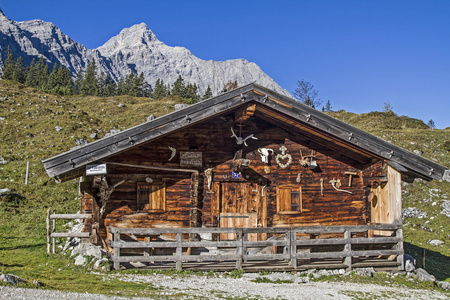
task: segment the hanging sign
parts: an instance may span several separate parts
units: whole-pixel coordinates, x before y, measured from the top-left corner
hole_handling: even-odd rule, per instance
[[[180,154],[180,166],[190,166],[201,167],[202,165],[202,152],[193,152],[181,151]]]
[[[234,172],[232,172],[232,178],[241,178],[241,177],[240,173]]]
[[[94,175],[102,175],[107,174],[107,169],[106,164],[90,164],[86,166],[86,174],[87,176]]]

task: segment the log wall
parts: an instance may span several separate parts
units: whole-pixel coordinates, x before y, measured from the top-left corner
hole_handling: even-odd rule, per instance
[[[318,148],[313,148],[303,136],[291,133],[266,121],[253,117],[246,119],[240,128],[234,123],[234,113],[174,132],[158,140],[137,146],[127,151],[108,158],[107,162],[112,162],[130,165],[192,170],[192,173],[175,171],[142,169],[136,167],[108,164],[107,182],[110,187],[124,179],[111,193],[103,219],[99,218],[99,209],[93,209],[94,206],[101,207],[98,184],[92,179],[81,186],[82,191],[81,210],[84,213],[94,212],[97,216],[86,224],[99,223],[99,232],[102,237],[106,237],[105,227],[193,227],[193,225],[210,227],[219,226],[215,218],[220,210],[219,200],[220,192],[213,184],[222,182],[248,182],[258,187],[258,203],[250,205],[248,213],[257,212],[260,219],[258,223],[264,227],[286,227],[310,225],[361,225],[370,221],[370,207],[368,207],[368,179],[382,176],[382,164],[376,164],[368,168],[362,163],[358,165],[352,159],[352,153],[323,152]],[[144,182],[149,179],[156,183],[166,183],[166,212],[156,213],[137,209],[137,182]],[[280,185],[302,186],[302,212],[297,214],[277,214],[276,203],[276,188]],[[202,152],[201,166],[181,166],[180,152]],[[249,167],[240,169],[241,178],[233,178],[232,171],[237,168],[233,159],[242,149],[242,158],[250,161]],[[300,164],[301,154],[310,155],[314,152],[318,167],[312,170]],[[269,148],[275,151],[267,165],[263,162],[257,149],[262,147]],[[231,132],[232,126],[237,136],[246,137],[252,134],[258,139],[247,139],[248,146],[238,145]],[[287,154],[291,156],[292,162],[288,167],[282,169],[276,160],[276,156],[281,153],[281,146],[287,147],[284,158],[279,158],[281,165],[289,160]],[[352,193],[335,190],[329,182],[340,179],[342,189]],[[212,168],[212,183],[210,189],[205,170]],[[356,172],[349,187],[350,176],[345,172]],[[176,149],[176,155],[171,159],[170,146]],[[191,190],[193,186],[199,188],[196,193]],[[193,183],[192,178],[198,178],[198,183]],[[350,159],[338,159],[343,156]],[[193,176],[196,170],[199,176]],[[352,164],[344,163],[351,160]],[[323,150],[327,146],[322,144]]]

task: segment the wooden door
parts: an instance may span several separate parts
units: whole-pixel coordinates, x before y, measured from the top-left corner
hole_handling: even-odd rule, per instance
[[[262,189],[258,184],[247,182],[221,182],[219,183],[215,183],[215,205],[218,211],[220,221],[219,222],[219,227],[224,228],[235,227],[233,228],[250,227],[261,227],[266,226],[267,212],[265,201],[263,200],[266,198],[261,196]],[[220,239],[225,240],[236,239],[235,234],[230,233],[220,234]],[[249,234],[248,239],[252,241],[260,240],[266,237],[256,234]]]

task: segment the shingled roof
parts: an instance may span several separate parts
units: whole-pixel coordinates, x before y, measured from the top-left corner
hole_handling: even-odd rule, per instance
[[[96,141],[45,160],[43,162],[48,175],[64,181],[84,175],[86,165],[106,159],[111,156],[137,146],[151,141],[176,131],[240,108],[250,104],[256,104],[259,114],[274,123],[283,125],[287,128],[295,128],[299,131],[303,131],[311,137],[317,137],[360,154],[384,160],[407,177],[411,178],[418,177],[428,180],[449,180],[450,173],[445,167],[383,140],[377,137],[303,104],[293,99],[277,93],[254,83],[247,85],[149,121],[123,131],[119,133]]]

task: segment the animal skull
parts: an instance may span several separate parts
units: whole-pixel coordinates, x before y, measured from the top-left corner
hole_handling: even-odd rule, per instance
[[[274,155],[274,151],[272,149],[268,148],[259,148],[258,151],[260,153],[262,161],[266,164],[270,163],[268,158],[270,154]]]

